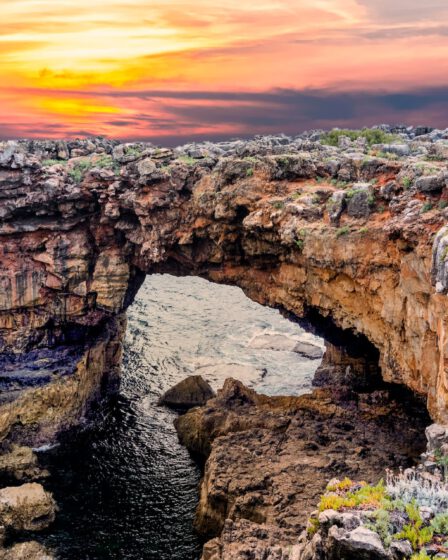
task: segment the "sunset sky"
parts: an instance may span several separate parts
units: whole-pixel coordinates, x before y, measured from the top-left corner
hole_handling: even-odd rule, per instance
[[[0,137],[72,137],[96,134],[127,139],[142,139],[169,144],[203,138],[215,139],[273,132],[297,133],[304,129],[369,125],[384,122],[448,126],[448,0],[222,0],[216,3],[209,0],[1,0],[0,41]]]

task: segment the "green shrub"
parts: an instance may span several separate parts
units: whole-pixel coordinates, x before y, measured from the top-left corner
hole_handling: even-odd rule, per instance
[[[89,158],[84,160],[78,161],[74,164],[73,168],[68,171],[68,175],[74,182],[78,184],[82,182],[83,177],[85,173],[93,167],[93,163]]]
[[[355,484],[352,480],[347,477],[340,481],[339,481],[333,484],[328,484],[326,490],[329,492],[334,492],[347,490],[353,487]]]
[[[349,479],[345,479],[341,484],[343,486],[335,487],[336,490],[329,494],[322,496],[319,506],[319,510],[323,511],[327,509],[333,509],[337,511],[345,508],[350,509],[354,509],[361,506],[372,509],[384,509],[389,501],[383,481],[381,481],[375,486],[364,484],[359,489],[341,494],[335,493],[345,490],[344,486],[346,483],[348,488]]]
[[[274,201],[272,204],[274,208],[279,209],[280,209],[284,208],[284,204],[285,205],[283,201]]]
[[[336,235],[338,238],[342,236],[347,235],[350,231],[349,227],[347,226],[343,226],[336,231]]]
[[[431,526],[434,532],[439,535],[448,535],[448,513],[437,514],[431,521]]]
[[[390,514],[387,510],[383,509],[378,509],[369,515],[371,521],[367,522],[366,525],[367,528],[377,533],[380,537],[383,543],[387,546],[389,546],[392,540],[392,533],[393,527],[390,521]]]
[[[406,190],[409,189],[412,183],[411,178],[406,176],[402,178],[402,184],[403,186]]]
[[[446,209],[444,208],[448,207],[448,200],[441,200],[438,204],[438,208],[441,210]]]
[[[428,202],[426,203],[425,203],[421,210],[421,213],[425,213],[433,209],[433,204]]]
[[[103,168],[109,168],[113,166],[113,159],[111,155],[104,155],[99,158],[96,161],[93,165],[94,167]]]
[[[142,154],[143,150],[140,146],[126,146],[125,149],[125,155],[129,156],[136,157],[140,156]]]
[[[399,159],[399,157],[397,154],[381,151],[377,151],[379,152],[375,152],[375,155],[380,158],[382,159],[386,159],[394,161]]]
[[[431,541],[433,536],[433,527],[425,526],[420,514],[418,506],[415,500],[414,501],[406,505],[406,512],[410,522],[404,526],[401,532],[397,533],[395,536],[396,539],[403,539],[409,541],[414,551],[419,551],[423,546]]]
[[[83,178],[83,175],[81,171],[77,168],[73,168],[68,171],[68,176],[77,184],[81,183]]]
[[[195,165],[197,161],[197,160],[189,156],[188,156],[184,155],[186,156],[181,156],[177,159],[180,161],[190,166]]]
[[[422,550],[417,553],[412,555],[410,559],[411,560],[431,560],[431,557],[427,554],[426,550]]]
[[[316,518],[310,518],[309,520],[309,524],[307,528],[307,534],[311,537],[319,531],[320,525],[319,520]]]
[[[377,129],[370,129],[354,130],[344,129],[338,130],[334,129],[324,134],[321,139],[321,143],[332,146],[338,146],[340,136],[345,136],[349,138],[353,141],[359,138],[366,138],[368,145],[370,146],[374,144],[386,144],[391,143],[396,140],[396,136],[384,132],[384,131]]]
[[[307,233],[308,232],[304,229],[302,229],[297,232],[297,238],[295,241],[295,243],[297,247],[300,251],[303,251],[304,246]]]
[[[248,177],[252,177],[254,174],[254,169],[252,168],[248,168],[246,172],[246,176]]]

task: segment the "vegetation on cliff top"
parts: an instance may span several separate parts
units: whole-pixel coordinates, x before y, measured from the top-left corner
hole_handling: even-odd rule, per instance
[[[365,138],[369,146],[376,144],[388,144],[393,142],[397,139],[396,135],[390,134],[378,129],[368,129],[366,128],[361,130],[337,129],[332,130],[324,134],[321,138],[321,143],[332,146],[338,146],[340,137],[347,137],[353,141],[361,138]]]
[[[434,457],[437,464],[443,471],[438,470],[434,476],[423,470],[411,469],[394,474],[388,470],[386,484],[382,480],[376,485],[370,485],[364,482],[357,483],[347,478],[340,481],[336,480],[329,483],[326,494],[322,496],[319,506],[320,513],[327,510],[358,512],[365,527],[378,534],[384,546],[388,549],[393,541],[406,541],[412,550],[411,560],[422,560],[429,559],[439,553],[448,555],[448,456],[437,452]],[[308,532],[311,536],[319,530],[319,521],[314,517],[309,523]]]

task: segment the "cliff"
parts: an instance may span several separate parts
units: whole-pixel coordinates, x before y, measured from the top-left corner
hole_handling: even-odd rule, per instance
[[[279,137],[163,149],[147,144],[120,144],[101,139],[67,142],[4,142],[0,144],[0,353],[7,373],[0,378],[4,388],[0,410],[2,438],[14,433],[14,425],[32,425],[34,432],[28,439],[46,439],[38,433],[53,421],[47,410],[49,393],[57,382],[57,397],[51,397],[51,409],[57,426],[69,425],[85,413],[92,394],[101,392],[105,385],[99,370],[119,363],[120,330],[115,324],[131,302],[145,275],[155,272],[200,275],[214,281],[238,285],[253,299],[303,317],[315,314],[331,318],[337,326],[364,335],[378,350],[383,379],[404,385],[427,398],[428,408],[434,420],[448,422],[447,330],[448,247],[447,132],[397,129],[377,135],[388,143],[374,144],[363,137],[353,141],[341,136],[338,146],[324,145],[319,134],[291,138]],[[42,375],[42,370],[20,366],[57,355],[56,349],[71,356]],[[79,358],[100,345],[94,359]]]

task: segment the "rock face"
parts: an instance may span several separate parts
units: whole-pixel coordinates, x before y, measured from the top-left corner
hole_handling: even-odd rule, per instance
[[[146,273],[159,272],[200,275],[214,281],[238,285],[254,300],[303,316],[312,311],[331,318],[340,327],[365,335],[378,349],[383,378],[404,385],[425,396],[433,419],[448,422],[446,233],[444,227],[447,220],[446,159],[442,147],[445,132],[396,129],[398,149],[369,146],[364,142],[341,141],[339,148],[320,144],[318,133],[295,138],[279,137],[212,145],[188,146],[174,150],[161,149],[148,144],[121,145],[101,139],[71,142],[1,142],[0,150],[0,352],[9,369],[1,376],[0,437],[13,439],[25,433],[25,440],[44,440],[84,416],[93,395],[98,396],[106,385],[100,371],[112,371],[120,358],[120,338],[115,325],[132,300]],[[27,366],[66,351],[71,359],[37,369]]]
[[[167,391],[160,399],[160,403],[176,409],[187,410],[194,407],[204,405],[207,401],[215,396],[215,394],[209,383],[204,380],[201,376],[197,375],[195,376],[190,376]]]

